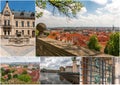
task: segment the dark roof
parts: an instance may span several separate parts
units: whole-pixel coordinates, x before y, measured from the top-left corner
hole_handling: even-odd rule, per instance
[[[14,13],[14,18],[23,19],[35,19],[35,13],[33,12],[29,12],[21,11],[23,12],[12,11],[13,15]]]

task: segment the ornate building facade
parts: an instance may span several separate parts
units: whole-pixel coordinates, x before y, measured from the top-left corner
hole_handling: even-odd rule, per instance
[[[5,6],[0,14],[0,36],[1,38],[16,36],[17,33],[21,34],[21,36],[35,37],[35,14],[34,12],[30,12],[20,11],[22,12],[18,11],[13,11],[10,9],[8,1],[6,1],[6,5]]]

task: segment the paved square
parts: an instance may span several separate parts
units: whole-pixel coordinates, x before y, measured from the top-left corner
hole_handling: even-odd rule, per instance
[[[1,39],[0,46],[0,53],[1,51],[0,56],[35,56],[35,38],[31,38],[29,43],[23,45],[19,45],[18,43],[18,45],[14,45],[10,43],[8,43],[8,39]]]

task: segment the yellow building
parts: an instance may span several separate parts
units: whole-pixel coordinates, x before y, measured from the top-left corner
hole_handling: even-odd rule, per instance
[[[8,37],[12,37],[16,36],[17,33],[20,33],[22,37],[23,36],[34,37],[35,35],[35,14],[34,12],[30,12],[20,11],[22,12],[16,11],[11,11],[11,9],[10,9],[8,1],[6,1],[6,5],[5,6],[0,14],[0,37],[3,38]]]

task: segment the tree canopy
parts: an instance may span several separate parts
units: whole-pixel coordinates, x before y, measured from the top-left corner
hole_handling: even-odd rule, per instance
[[[53,8],[53,12],[52,12],[54,15],[56,10],[60,12],[59,13],[64,15],[68,17],[76,17],[77,12],[79,12],[83,6],[83,5],[80,1],[74,0],[36,0],[36,6],[41,9],[45,9],[47,6],[47,4],[51,5]],[[44,12],[40,11],[39,13],[36,13],[36,17],[38,18],[42,16]]]
[[[100,51],[100,47],[101,48],[98,42],[97,36],[96,35],[92,35],[94,36],[91,36],[89,41],[88,46],[89,49],[93,49],[97,51]]]
[[[120,50],[119,46],[120,42],[119,44],[120,37],[119,39],[120,33],[118,32],[114,33],[113,32],[110,36],[110,40],[108,41],[106,46],[104,50],[105,53],[110,54],[115,56],[119,56],[120,55],[119,48]]]
[[[32,80],[31,76],[30,76],[26,74],[21,74],[23,75],[19,75],[18,78],[20,80],[26,82],[32,81]]]

